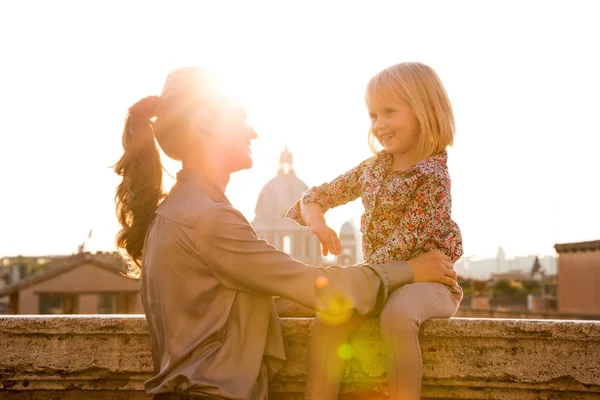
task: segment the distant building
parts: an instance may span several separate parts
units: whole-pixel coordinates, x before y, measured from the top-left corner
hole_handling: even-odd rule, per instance
[[[352,265],[358,263],[360,260],[359,251],[360,247],[359,240],[356,228],[354,225],[353,221],[349,220],[343,224],[340,230],[339,236],[341,244],[341,250],[340,254],[337,258],[336,263],[339,265]]]
[[[68,257],[69,256],[17,256],[15,257],[6,257],[0,258],[0,290],[9,285],[13,285],[21,280],[32,276],[43,271],[46,267],[52,263]],[[9,298],[0,296],[0,314],[7,314],[9,311]]]
[[[114,253],[102,254],[81,253],[49,263],[43,271],[0,288],[0,297],[8,297],[8,313],[13,314],[120,314],[143,313],[138,282],[123,275],[125,265],[120,256]]]
[[[297,177],[293,167],[293,157],[286,147],[280,156],[279,168],[275,177],[266,183],[259,195],[255,208],[255,217],[251,224],[259,237],[265,240],[280,250],[284,251],[299,261],[314,265],[322,265],[324,262],[318,238],[310,232],[309,228],[301,226],[295,222],[285,217],[288,210],[309,188],[301,179]]]
[[[302,196],[308,189],[307,185],[297,176],[293,166],[293,155],[286,147],[280,155],[279,168],[275,177],[267,182],[260,192],[255,208],[255,217],[251,224],[259,237],[298,260],[311,265],[323,265],[331,263],[322,256],[322,248],[318,239],[310,230],[285,217],[286,213]],[[341,254],[335,259],[335,264],[342,265],[352,265],[360,261],[359,247],[357,230],[352,221],[347,221],[341,228],[339,235],[341,243]]]
[[[459,276],[466,278],[470,278],[482,280],[487,280],[504,273],[519,273],[528,274],[533,263],[534,263],[537,256],[533,255],[511,258],[507,258],[504,249],[500,247],[495,258],[490,258],[482,259],[469,256],[463,256],[455,265],[455,270]],[[557,264],[556,257],[548,255],[539,258],[539,262],[546,272],[547,276],[556,274]]]
[[[495,283],[501,280],[506,280],[523,281],[531,279],[529,275],[530,274],[519,271],[511,271],[513,272],[508,272],[495,274],[491,274],[490,281],[490,283]]]
[[[555,248],[559,255],[558,262],[558,312],[583,314],[600,315],[600,240],[584,242],[556,244]]]
[[[42,271],[45,267],[53,262],[59,261],[67,258],[70,256],[17,256],[15,257],[4,257],[0,259],[0,279],[6,284],[13,284],[19,281]]]

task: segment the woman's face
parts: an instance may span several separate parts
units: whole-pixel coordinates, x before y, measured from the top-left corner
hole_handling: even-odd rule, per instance
[[[251,141],[258,137],[257,133],[248,125],[246,111],[242,105],[234,102],[230,102],[223,104],[211,117],[212,120],[210,136],[214,139],[214,148],[209,151],[216,151],[224,157],[224,161],[230,172],[234,172],[252,167],[253,163],[251,155]]]

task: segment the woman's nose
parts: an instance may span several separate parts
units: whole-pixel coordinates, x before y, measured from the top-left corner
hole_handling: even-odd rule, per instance
[[[250,141],[258,138],[258,135],[256,131],[250,126],[248,126],[248,132]]]

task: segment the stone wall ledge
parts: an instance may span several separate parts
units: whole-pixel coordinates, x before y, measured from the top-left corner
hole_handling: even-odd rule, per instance
[[[454,318],[449,320],[432,320],[423,324],[421,332],[424,368],[423,399],[600,399],[600,321],[523,320]],[[143,392],[143,382],[151,376],[151,363],[145,318],[140,315],[115,316],[80,315],[76,316],[0,316],[0,398],[23,399],[149,399]],[[384,355],[376,320],[370,320],[354,333],[350,341],[354,357],[347,364],[342,397],[350,398],[359,392],[369,398],[383,398],[386,384]],[[309,318],[281,318],[288,361],[270,385],[271,399],[300,399],[305,380],[307,349],[313,320]]]

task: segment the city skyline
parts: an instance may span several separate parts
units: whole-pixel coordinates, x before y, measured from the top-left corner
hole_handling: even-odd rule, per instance
[[[0,33],[4,39],[3,55],[7,62],[0,65],[0,114],[2,118],[0,173],[3,188],[0,203],[0,256],[71,254],[93,228],[89,250],[114,251],[114,237],[118,229],[113,200],[118,178],[109,167],[119,159],[123,118],[128,107],[143,96],[159,93],[168,70],[184,65],[207,65],[228,76],[228,86],[245,100],[250,121],[260,136],[252,146],[255,168],[233,175],[226,193],[233,204],[251,221],[260,188],[277,173],[279,155],[286,144],[293,154],[296,173],[309,187],[333,179],[371,155],[367,145],[368,118],[362,94],[369,78],[381,69],[401,61],[420,61],[431,65],[443,80],[455,110],[457,133],[455,147],[449,150],[449,167],[453,185],[453,216],[462,229],[466,256],[493,257],[501,245],[509,257],[533,254],[553,254],[553,244],[599,239],[600,223],[597,151],[600,146],[597,118],[600,101],[600,62],[591,51],[600,32],[588,3],[500,2],[423,3],[377,2],[365,4],[326,3],[318,8],[310,1],[298,7],[262,2],[239,6],[233,15],[225,4],[172,3],[147,7],[132,1],[118,7],[99,3],[39,3],[32,14],[27,2],[0,4]],[[334,230],[353,217],[357,225],[362,208],[358,200],[326,215]],[[163,161],[172,176],[178,171],[178,163]],[[283,17],[273,21],[264,12],[267,8]],[[235,29],[217,24],[226,16]],[[166,189],[173,183],[167,176]]]

